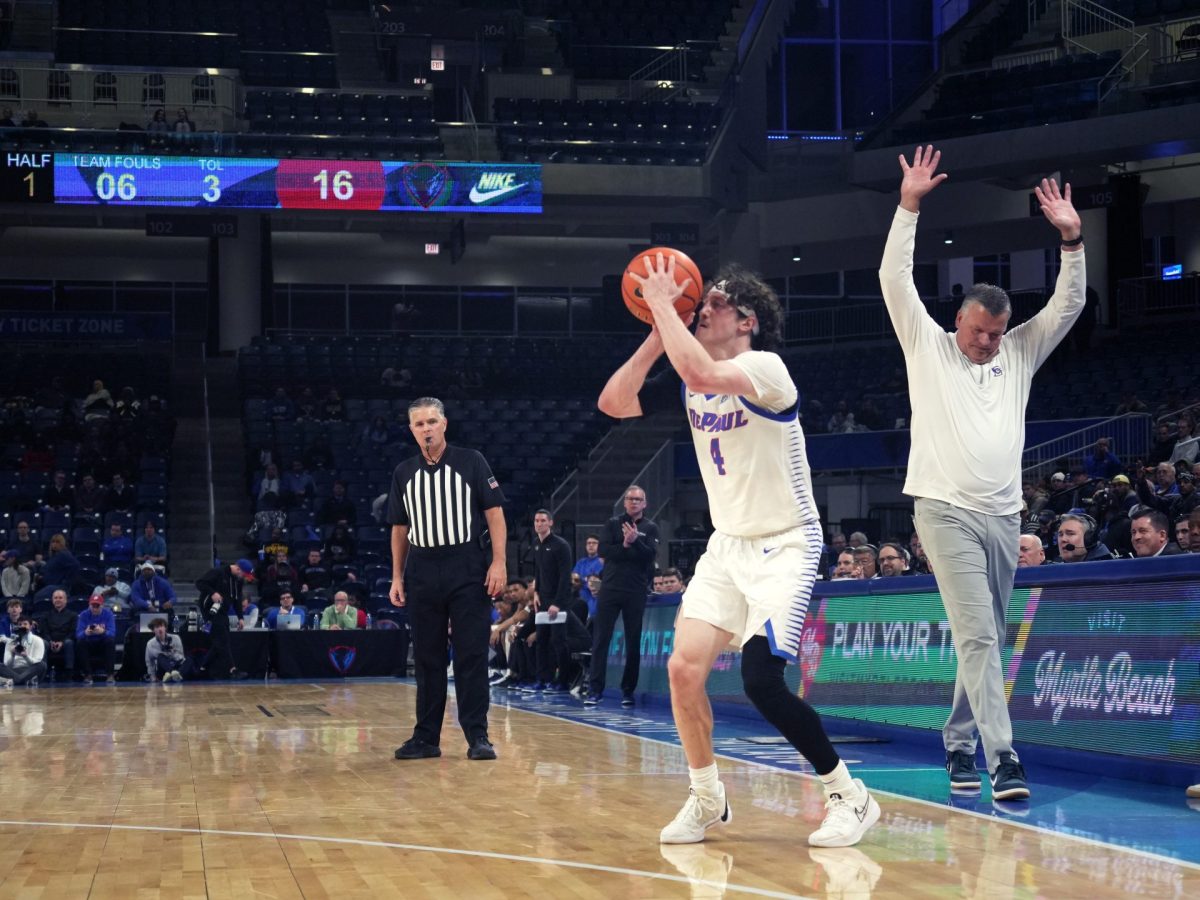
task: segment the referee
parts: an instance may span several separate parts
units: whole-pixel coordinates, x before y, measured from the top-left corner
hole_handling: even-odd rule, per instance
[[[397,759],[417,759],[441,756],[440,739],[447,697],[447,635],[452,646],[458,720],[468,742],[468,759],[489,760],[497,758],[486,731],[489,696],[487,665],[492,608],[490,598],[501,593],[506,584],[506,526],[502,506],[504,496],[486,461],[477,451],[448,446],[445,437],[447,422],[443,403],[435,397],[421,397],[408,407],[409,426],[421,452],[396,466],[388,501],[393,571],[390,599],[393,606],[408,607],[413,639],[416,682],[416,723],[412,737],[394,752]]]

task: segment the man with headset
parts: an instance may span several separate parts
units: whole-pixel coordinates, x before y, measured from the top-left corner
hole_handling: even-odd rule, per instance
[[[1059,560],[1063,563],[1072,563],[1089,561],[1112,560],[1114,556],[1107,546],[1098,540],[1096,521],[1090,516],[1079,511],[1071,511],[1059,518],[1057,525],[1057,543],[1059,554]]]

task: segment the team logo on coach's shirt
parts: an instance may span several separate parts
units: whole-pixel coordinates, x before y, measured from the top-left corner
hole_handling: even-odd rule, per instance
[[[994,376],[999,376],[1003,375],[1003,370],[998,364],[992,367],[991,371]]]

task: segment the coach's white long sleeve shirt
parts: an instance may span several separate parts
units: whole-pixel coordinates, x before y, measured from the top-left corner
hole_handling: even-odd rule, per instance
[[[972,362],[959,351],[953,332],[943,331],[926,311],[918,295],[912,275],[917,215],[898,207],[888,237],[879,274],[885,303],[905,355],[912,411],[910,456],[904,492],[911,496],[941,500],[961,508],[992,515],[1018,513],[1021,503],[1021,458],[1025,434],[1025,413],[1032,377],[1082,312],[1085,301],[1085,262],[1083,250],[1062,253],[1061,269],[1053,296],[1034,317],[1004,334],[997,356],[981,366]]]

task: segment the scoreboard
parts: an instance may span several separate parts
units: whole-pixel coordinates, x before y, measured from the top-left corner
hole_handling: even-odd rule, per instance
[[[115,153],[62,153],[5,151],[0,176],[0,202],[131,207],[178,207],[236,209],[287,209],[437,213],[504,213],[537,214],[542,212],[542,166],[534,164],[244,158],[240,157],[139,155]]]

